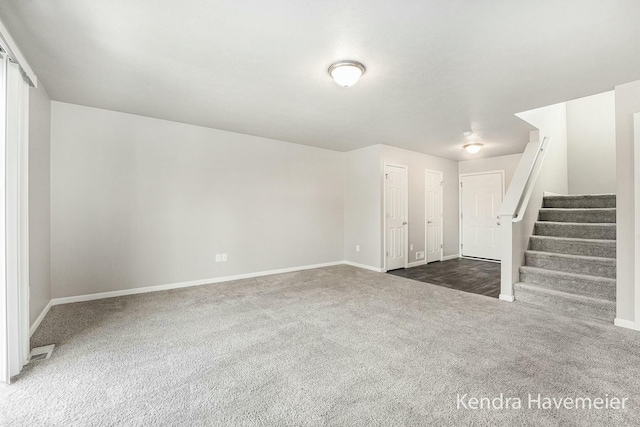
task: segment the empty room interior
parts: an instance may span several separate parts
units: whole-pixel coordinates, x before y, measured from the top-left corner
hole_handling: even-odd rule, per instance
[[[640,426],[640,3],[636,0],[491,1],[207,1],[5,0],[0,3],[0,221],[0,426],[180,425],[281,426],[463,425]]]

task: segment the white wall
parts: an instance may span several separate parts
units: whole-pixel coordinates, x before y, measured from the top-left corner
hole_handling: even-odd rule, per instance
[[[633,117],[634,113],[640,112],[640,80],[615,87],[616,130],[617,222],[617,319],[633,322],[635,315],[634,309],[635,255],[635,237],[638,232],[635,227],[634,208],[634,194],[635,190],[634,179],[634,174],[640,172],[634,169],[634,155],[636,155],[634,147],[634,124]]]
[[[344,196],[344,154],[337,152],[234,133],[53,101],[51,139],[51,278],[54,298],[211,278],[343,260]],[[215,253],[228,253],[228,263],[215,263]]]
[[[51,299],[50,268],[50,143],[51,101],[43,86],[39,84],[38,88],[30,88],[29,99],[29,225],[29,247],[30,309],[30,322],[32,325]]]
[[[408,165],[409,216],[408,221],[409,245],[413,245],[413,250],[409,250],[409,262],[424,261],[424,257],[417,261],[415,255],[417,251],[425,251],[425,169],[442,171],[444,179],[444,256],[454,256],[458,254],[458,162],[384,145],[376,145],[346,153],[345,222],[345,260],[379,269],[384,268],[384,233],[383,224],[384,163]],[[360,245],[360,252],[355,251],[355,245]]]
[[[517,116],[539,129],[539,138],[551,137],[543,163],[534,186],[525,212],[520,221],[512,223],[512,243],[509,270],[512,284],[519,281],[519,267],[524,264],[524,255],[542,204],[544,192],[551,192],[561,194],[567,194],[568,190],[567,152],[566,103],[560,103],[520,113]],[[504,199],[513,199],[509,193],[513,192],[519,193],[520,189],[509,188]],[[523,168],[525,177],[531,165],[524,164],[517,169]],[[503,264],[503,282],[510,279],[505,277],[505,264]],[[503,223],[502,228],[509,225]]]
[[[517,154],[469,160],[459,162],[459,174],[478,173],[491,171],[504,170],[505,172],[505,187],[504,192],[508,188],[515,171],[522,156],[522,153]]]
[[[459,254],[458,162],[383,145],[342,153],[245,135],[53,101],[51,137],[51,295],[56,298],[197,280],[345,260],[374,268],[383,268],[383,169],[385,161],[409,166],[409,244],[413,246],[408,262],[416,262],[415,253],[425,250],[425,168],[444,172],[444,257]],[[465,171],[505,169],[509,181],[519,155],[465,162],[460,167]],[[215,263],[216,253],[228,253],[227,263]]]
[[[635,249],[634,253],[635,257],[634,268],[634,293],[635,299],[634,303],[635,307],[635,329],[640,330],[640,176],[638,171],[640,171],[640,111],[633,115],[634,127],[634,149],[635,155],[634,164],[635,176],[634,189],[635,195],[634,199],[635,205]]]
[[[381,145],[375,145],[345,153],[345,205],[344,252],[346,261],[376,268],[382,268],[379,261],[382,249],[380,237],[380,226],[382,219],[380,207],[382,202],[381,193],[379,188],[380,172],[379,166]],[[360,245],[360,251],[356,253],[356,245]]]
[[[408,166],[408,185],[409,203],[408,234],[409,244],[413,246],[413,250],[409,252],[409,262],[416,262],[415,252],[425,251],[425,169],[442,171],[444,179],[443,192],[443,220],[444,256],[453,256],[458,254],[459,211],[458,162],[394,147],[383,145],[381,147],[378,180],[381,199],[384,191],[383,175],[385,163],[403,164]],[[380,228],[380,243],[382,248],[384,232],[382,222]],[[383,250],[379,254],[379,265],[384,266]],[[382,203],[379,204],[380,218],[384,216]]]
[[[567,102],[567,130],[568,186],[568,194],[583,194],[616,193],[616,131],[615,108],[615,90],[595,95]]]

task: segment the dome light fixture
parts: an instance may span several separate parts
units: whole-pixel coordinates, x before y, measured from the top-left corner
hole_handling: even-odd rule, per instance
[[[357,83],[361,76],[365,73],[366,69],[364,65],[356,61],[347,60],[349,61],[343,61],[337,62],[331,65],[328,70],[329,75],[332,77],[337,84],[343,87],[350,87]]]
[[[471,154],[475,154],[479,152],[483,147],[483,144],[475,142],[474,143],[470,143],[463,146],[466,150],[468,152]]]

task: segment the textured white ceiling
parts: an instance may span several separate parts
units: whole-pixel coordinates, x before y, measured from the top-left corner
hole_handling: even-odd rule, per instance
[[[515,117],[513,113],[610,90],[617,84],[640,79],[640,1],[564,0],[443,1],[369,0],[181,0],[1,0],[0,15],[53,99],[344,151],[380,143],[459,160],[473,157],[462,150],[463,131],[473,129],[486,145],[479,158],[521,152],[528,137],[529,126]],[[326,73],[330,63],[350,58],[364,63],[368,70],[358,84],[348,89],[338,87]]]

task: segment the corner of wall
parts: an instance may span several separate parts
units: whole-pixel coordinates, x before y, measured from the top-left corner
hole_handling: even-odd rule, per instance
[[[640,156],[637,151],[640,146],[640,141],[635,142],[633,116],[640,111],[640,80],[616,86],[615,91],[616,148],[616,177],[617,209],[616,213],[617,229],[617,268],[616,317],[622,321],[638,323],[640,315],[640,290],[637,276],[636,257],[636,243],[639,226],[637,217],[638,213],[635,206],[638,197],[637,178],[640,173],[640,165],[633,164]]]
[[[29,315],[32,333],[42,320],[48,311],[52,300],[51,277],[51,254],[50,237],[51,233],[50,220],[50,195],[51,181],[50,177],[51,151],[51,110],[52,102],[41,81],[37,88],[32,86],[29,91],[29,227],[29,265],[30,287]]]
[[[377,182],[380,178],[379,167],[381,145],[376,145],[346,152],[344,232],[344,258],[347,263],[368,266],[378,270],[381,266],[378,260],[380,251],[379,226],[380,220],[379,215],[381,200]],[[357,245],[360,251],[355,251]]]

